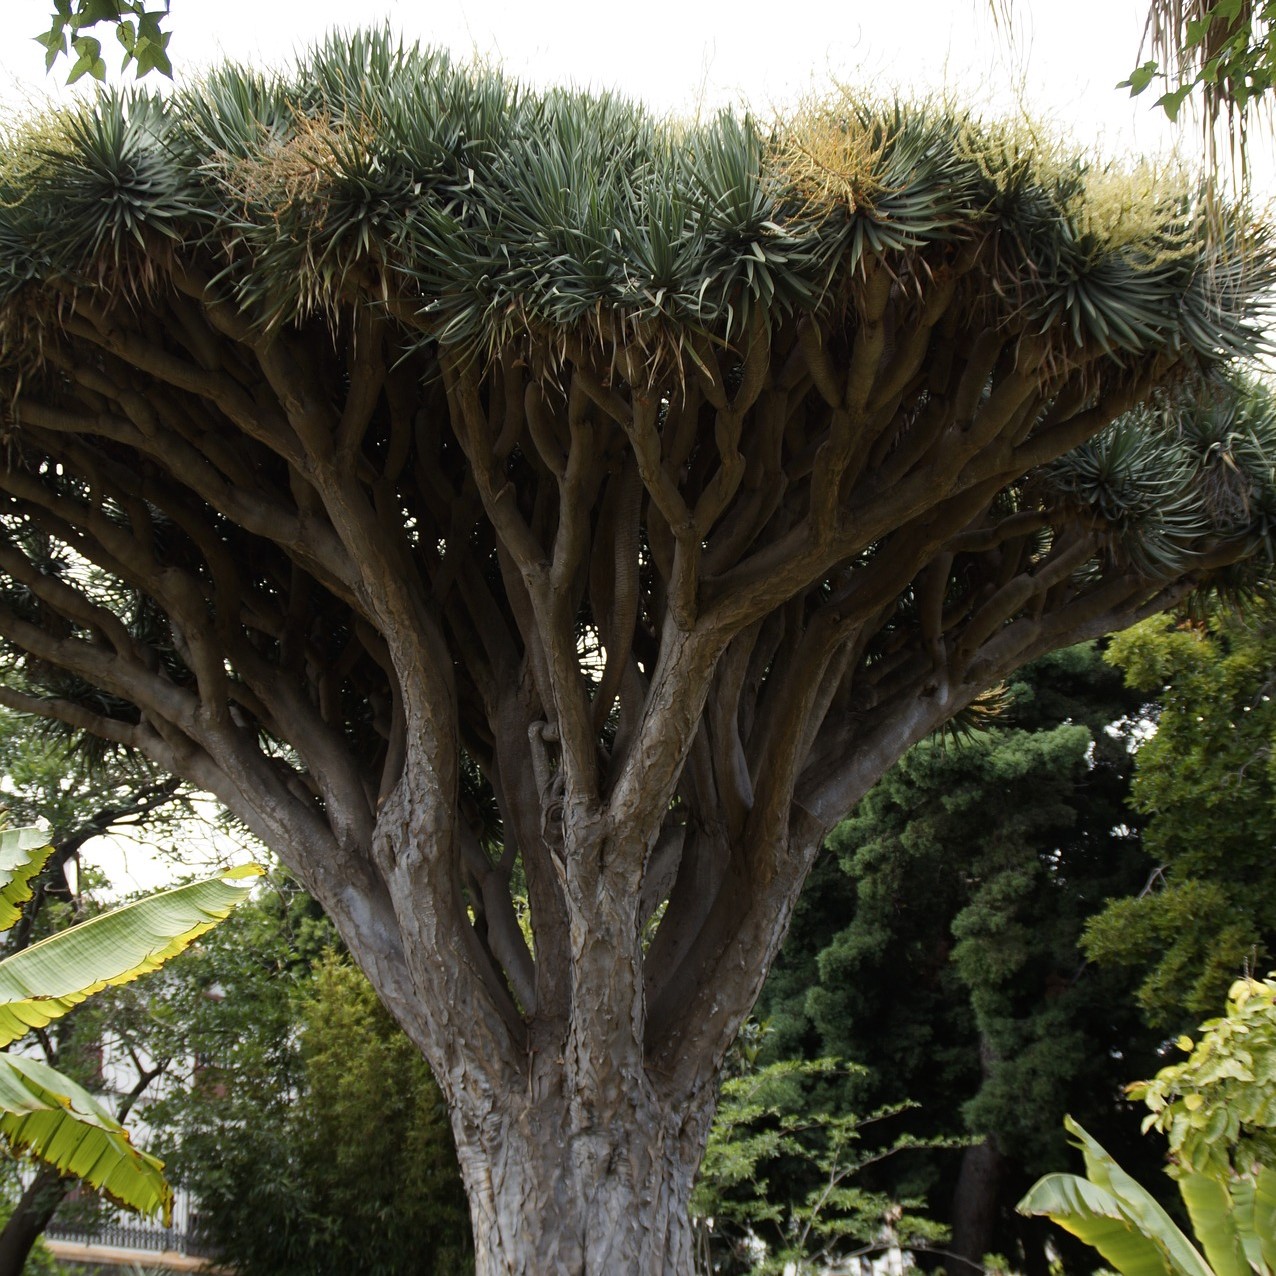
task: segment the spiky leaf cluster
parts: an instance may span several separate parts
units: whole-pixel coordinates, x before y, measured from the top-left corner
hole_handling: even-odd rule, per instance
[[[728,114],[693,124],[657,119],[630,101],[569,91],[529,92],[494,69],[454,63],[445,53],[402,46],[384,32],[335,38],[289,75],[228,67],[170,98],[117,91],[11,138],[0,183],[0,265],[9,295],[36,278],[71,287],[101,280],[104,268],[135,285],[145,284],[166,246],[201,249],[221,285],[257,323],[295,322],[361,293],[391,295],[434,340],[478,340],[490,349],[531,329],[561,336],[587,325],[626,340],[738,339],[754,306],[774,319],[841,304],[869,260],[889,258],[903,274],[938,268],[927,253],[951,245],[983,245],[980,299],[1008,316],[1023,312],[1064,348],[1096,343],[1114,358],[1190,349],[1207,359],[1255,352],[1262,343],[1262,321],[1253,304],[1273,275],[1267,234],[1239,218],[1208,234],[1200,193],[1076,156],[1041,155],[1028,139],[939,105],[868,104],[836,97],[769,126]]]
[[[1145,408],[1127,414],[1096,437],[1049,466],[1043,478],[1054,496],[1070,503],[1102,529],[1109,554],[1126,558],[1147,574],[1168,579],[1188,569],[1204,538],[1254,537],[1262,562],[1272,562],[1273,473],[1276,457],[1276,416],[1270,394],[1261,388],[1222,383],[1192,403]]]

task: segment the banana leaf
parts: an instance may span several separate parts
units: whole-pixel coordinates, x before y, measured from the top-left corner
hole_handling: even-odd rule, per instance
[[[1252,1193],[1250,1231],[1245,1238],[1251,1264],[1256,1271],[1267,1276],[1276,1276],[1276,1167],[1264,1167],[1258,1173]]]
[[[1179,1189],[1187,1209],[1194,1233],[1217,1276],[1252,1276],[1252,1269],[1243,1242],[1233,1196],[1222,1181],[1199,1173],[1188,1173],[1179,1179]]]
[[[1122,1207],[1122,1203],[1108,1190],[1077,1175],[1054,1173],[1041,1178],[1017,1205],[1019,1213],[1044,1215],[1098,1251],[1113,1268],[1124,1276],[1178,1276],[1180,1269],[1172,1265],[1165,1248],[1148,1237]],[[1206,1268],[1198,1276],[1209,1276]]]
[[[1127,1217],[1131,1218],[1144,1234],[1165,1249],[1173,1270],[1194,1276],[1211,1276],[1209,1267],[1197,1250],[1151,1193],[1123,1169],[1092,1136],[1071,1117],[1065,1116],[1064,1125],[1083,1154],[1088,1179],[1111,1193],[1120,1200]]]
[[[166,1227],[171,1221],[173,1194],[163,1175],[163,1163],[132,1144],[126,1130],[98,1100],[74,1082],[41,1061],[9,1053],[0,1053],[0,1133],[11,1147],[27,1151],[62,1172],[83,1179],[122,1205],[149,1216],[160,1212]]]
[[[1065,1127],[1074,1135],[1085,1159],[1088,1178],[1067,1174],[1051,1174],[1040,1180],[1018,1204],[1020,1213],[1044,1215],[1094,1248],[1123,1276],[1215,1276],[1203,1257],[1146,1189],[1125,1172],[1085,1130],[1070,1118],[1065,1118]]]
[[[7,1045],[31,1030],[56,1019],[102,988],[125,983],[156,969],[218,923],[244,898],[260,868],[252,864],[214,878],[176,887],[114,910],[52,936],[0,962],[0,1046]]]
[[[31,882],[40,871],[54,849],[46,832],[38,828],[0,829],[0,932],[10,929],[19,919],[23,905],[31,895]]]
[[[1256,1186],[1253,1180],[1242,1177],[1232,1184],[1231,1196],[1237,1229],[1250,1269],[1261,1276],[1269,1276],[1273,1269],[1270,1264],[1265,1263],[1263,1252],[1263,1241],[1256,1230],[1255,1215]],[[1276,1246],[1276,1236],[1273,1236],[1273,1245]]]

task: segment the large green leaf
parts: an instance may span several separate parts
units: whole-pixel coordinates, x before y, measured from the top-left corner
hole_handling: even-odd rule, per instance
[[[161,1211],[166,1226],[170,1223],[173,1194],[163,1175],[163,1163],[132,1144],[126,1130],[92,1095],[45,1063],[10,1053],[0,1053],[0,1132],[12,1147],[26,1150],[59,1170],[83,1179],[123,1205],[149,1216]]]
[[[1217,1179],[1200,1173],[1188,1173],[1179,1180],[1179,1188],[1189,1214],[1194,1233],[1217,1276],[1252,1276],[1250,1263],[1246,1253],[1234,1208],[1233,1198],[1224,1183]]]
[[[1256,1179],[1244,1175],[1233,1178],[1229,1186],[1233,1218],[1239,1242],[1248,1265],[1242,1269],[1246,1276],[1276,1276],[1276,1168],[1267,1167],[1260,1170]]]
[[[1050,1174],[1038,1182],[1017,1206],[1024,1214],[1043,1214],[1093,1247],[1124,1276],[1215,1276],[1203,1257],[1150,1194],[1112,1159],[1106,1150],[1071,1118],[1065,1118],[1065,1126],[1074,1137],[1086,1161],[1087,1178],[1065,1174]]]
[[[31,895],[31,883],[54,850],[46,831],[36,828],[0,829],[0,931],[9,930],[21,916],[22,906]]]
[[[1233,1183],[1231,1193],[1232,1209],[1237,1231],[1249,1268],[1260,1272],[1264,1271],[1260,1242],[1254,1228],[1254,1183],[1251,1179],[1243,1178]]]
[[[1064,1124],[1083,1154],[1089,1180],[1109,1192],[1120,1201],[1124,1214],[1134,1222],[1141,1232],[1165,1252],[1173,1271],[1189,1276],[1213,1276],[1208,1265],[1197,1250],[1155,1198],[1117,1163],[1098,1142],[1070,1117],[1065,1117]]]
[[[32,1028],[44,1026],[104,987],[126,983],[158,967],[222,920],[244,897],[260,868],[252,864],[217,877],[170,889],[107,913],[48,938],[0,962],[0,1047],[13,1041]]]
[[[1268,1273],[1276,1274],[1276,1167],[1265,1167],[1258,1173],[1253,1199],[1253,1234],[1257,1239],[1262,1262]]]
[[[1105,1188],[1076,1175],[1056,1173],[1040,1179],[1016,1207],[1021,1213],[1044,1215],[1095,1249],[1123,1276],[1176,1276],[1179,1270],[1171,1264],[1165,1247],[1146,1235],[1124,1209],[1120,1200]],[[1206,1268],[1200,1276],[1209,1276]]]

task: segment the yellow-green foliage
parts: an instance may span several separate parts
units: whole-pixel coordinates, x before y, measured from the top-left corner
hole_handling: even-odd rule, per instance
[[[312,995],[303,1006],[302,1046],[306,1083],[296,1114],[301,1177],[311,1190],[314,1211],[329,1235],[319,1236],[307,1270],[324,1273],[355,1270],[388,1273],[462,1273],[470,1268],[468,1218],[445,1102],[423,1059],[377,998],[366,978],[347,961],[330,952],[316,967]],[[382,1211],[395,1201],[396,1227],[388,1230]],[[404,1253],[404,1236],[412,1236],[417,1251]]]
[[[1180,1176],[1194,1171],[1225,1179],[1232,1171],[1253,1176],[1262,1166],[1276,1167],[1276,976],[1261,980],[1246,977],[1232,983],[1225,1014],[1202,1024],[1198,1038],[1180,1037],[1177,1045],[1189,1055],[1183,1062],[1163,1068],[1153,1079],[1129,1086],[1130,1096],[1146,1102],[1151,1112],[1144,1122],[1145,1130],[1154,1127],[1168,1135],[1173,1173]]]
[[[909,144],[909,134],[926,133],[928,146],[950,147],[955,157],[973,167],[992,195],[986,211],[991,222],[997,202],[1015,191],[1034,187],[1093,255],[1134,249],[1146,255],[1148,266],[1193,253],[1192,236],[1201,233],[1202,206],[1185,220],[1184,206],[1193,200],[1202,180],[1176,159],[1113,161],[1080,151],[1028,117],[987,120],[944,101],[924,100],[904,103],[863,101],[844,91],[808,105],[775,126],[773,156],[784,185],[797,195],[806,214],[875,212],[889,196],[904,193],[905,175],[891,164],[894,151]]]
[[[1149,1022],[1174,1035],[1217,1013],[1229,987],[1246,962],[1262,971],[1273,955],[1276,884],[1271,872],[1270,848],[1276,835],[1276,774],[1272,746],[1276,733],[1276,703],[1268,697],[1270,673],[1276,654],[1276,633],[1267,604],[1255,603],[1240,614],[1220,607],[1199,624],[1153,618],[1112,638],[1106,658],[1123,671],[1127,684],[1159,704],[1157,732],[1137,750],[1131,805],[1148,820],[1143,837],[1149,868],[1160,870],[1149,891],[1111,902],[1087,924],[1083,947],[1091,960],[1139,972],[1138,999]],[[1221,474],[1237,473],[1249,465],[1234,418],[1222,417],[1198,441],[1221,460]]]

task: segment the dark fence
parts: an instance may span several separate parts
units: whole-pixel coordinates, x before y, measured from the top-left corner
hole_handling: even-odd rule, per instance
[[[95,1244],[152,1253],[168,1251],[194,1257],[207,1258],[213,1256],[211,1248],[186,1232],[133,1222],[94,1222],[84,1224],[54,1220],[47,1229],[46,1234],[53,1238],[87,1244]]]

